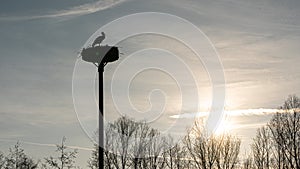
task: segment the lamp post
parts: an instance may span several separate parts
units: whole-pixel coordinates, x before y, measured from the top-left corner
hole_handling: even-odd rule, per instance
[[[99,90],[99,111],[98,122],[99,124],[98,128],[99,132],[98,139],[98,160],[98,165],[99,169],[104,169],[104,113],[103,109],[104,99],[103,87],[104,73],[104,66],[106,66],[102,63],[101,62],[98,66]]]
[[[99,169],[104,169],[104,111],[103,107],[104,97],[103,91],[104,69],[107,63],[113,62],[119,59],[119,51],[117,47],[113,46],[101,46],[100,43],[101,43],[103,39],[100,42],[96,43],[98,39],[102,38],[101,37],[101,36],[97,38],[96,39],[91,47],[85,49],[85,47],[81,52],[81,56],[84,61],[92,63],[97,67],[99,76],[99,114],[98,118],[99,122],[99,129],[98,148],[99,152],[98,157],[98,165]],[[98,43],[98,46],[94,46],[97,45]]]

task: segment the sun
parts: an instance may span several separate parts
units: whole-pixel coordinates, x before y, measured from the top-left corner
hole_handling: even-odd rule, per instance
[[[217,135],[221,135],[230,133],[234,128],[234,125],[228,118],[224,117],[218,127],[215,131],[214,134]]]

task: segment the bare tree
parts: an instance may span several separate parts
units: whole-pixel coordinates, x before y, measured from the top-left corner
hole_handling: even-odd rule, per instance
[[[162,168],[160,167],[164,166],[165,162],[161,160],[164,160],[164,158],[162,158],[165,144],[164,137],[161,137],[159,131],[155,130],[156,129],[151,129],[148,135],[148,142],[146,148],[147,153],[146,160],[147,158],[148,167],[153,169]]]
[[[238,162],[238,157],[240,150],[240,148],[241,140],[237,138],[230,135],[224,135],[220,138],[219,139],[220,143],[219,150],[219,155],[216,161],[217,161],[217,165],[219,169],[231,169],[235,168]]]
[[[79,167],[75,166],[75,161],[77,154],[78,153],[76,149],[72,151],[68,151],[67,149],[68,149],[65,143],[67,138],[63,137],[61,144],[57,146],[56,152],[58,153],[58,156],[56,157],[51,156],[47,158],[45,158],[45,164],[43,164],[43,167],[46,168],[63,169],[77,168]]]
[[[130,153],[130,147],[132,143],[134,134],[136,132],[138,124],[132,120],[125,117],[121,117],[115,122],[111,125],[114,136],[112,137],[114,145],[113,144],[114,151],[112,152],[116,155],[114,155],[112,160],[116,168],[120,168],[124,169],[127,168],[131,165]]]
[[[167,160],[167,166],[171,169],[179,169],[188,167],[188,161],[190,160],[187,156],[187,152],[185,149],[184,145],[180,143],[174,143],[173,139],[170,135],[168,138],[166,154]]]
[[[284,127],[281,120],[282,119],[286,118],[286,114],[276,113],[278,114],[274,115],[268,125],[272,134],[272,140],[274,152],[273,151],[273,156],[275,160],[275,168],[281,169],[288,168],[288,162],[286,156],[287,156],[285,148],[283,145],[285,144],[285,140],[281,138],[283,137],[283,135]]]
[[[232,169],[236,167],[238,160],[238,156],[240,148],[240,140],[234,137],[228,135],[219,137],[206,134],[199,124],[195,124],[195,126],[188,136],[184,139],[183,143],[174,143],[171,137],[168,138],[161,136],[159,131],[152,128],[143,122],[135,122],[132,120],[125,117],[122,117],[114,122],[107,125],[105,135],[105,168],[114,169],[112,168],[121,169],[129,168],[140,169],[153,169],[168,168],[172,169],[191,168],[211,169],[216,168]],[[92,153],[92,156],[88,163],[88,166],[93,169],[97,167],[97,146]]]
[[[278,168],[292,168],[300,169],[300,114],[299,110],[300,106],[300,99],[294,95],[290,95],[281,108],[286,113],[278,113],[273,117],[268,125],[272,134],[272,138],[274,141],[274,145],[276,152],[275,154]]]
[[[254,167],[252,155],[248,155],[243,161],[242,166],[243,164],[243,169],[253,169]]]
[[[5,158],[5,162],[1,164],[3,165],[5,169],[35,169],[38,167],[38,163],[34,162],[34,160],[29,157],[25,154],[24,149],[22,149],[19,142],[14,146],[15,147],[9,149],[9,154]],[[4,157],[2,153],[2,158]]]
[[[88,162],[88,167],[92,169],[98,169],[98,159],[99,149],[97,144],[94,145],[94,151],[93,149],[91,156],[92,154],[91,159],[90,157],[88,161],[87,164]]]
[[[105,168],[111,169],[115,168],[119,169],[120,167],[118,162],[118,158],[119,158],[117,154],[118,146],[115,146],[119,144],[118,140],[116,139],[117,137],[117,133],[116,133],[114,128],[115,128],[114,124],[110,124],[110,122],[105,128],[105,132],[104,147],[105,145],[104,153],[105,157],[104,159],[105,164]],[[96,161],[97,163],[95,168],[98,168],[98,161]],[[97,151],[97,156],[98,154],[98,149]],[[95,151],[94,152],[95,154]]]
[[[220,143],[215,136],[206,136],[205,134],[201,134],[197,136],[193,135],[195,136],[188,135],[185,140],[185,144],[189,153],[195,164],[195,168],[204,169],[210,169],[214,168],[215,165],[216,167],[217,158],[219,157]]]
[[[133,143],[131,149],[132,153],[131,156],[132,168],[136,169],[141,168],[142,168],[142,164],[145,163],[145,159],[144,159],[146,155],[147,147],[150,146],[149,139],[149,134],[151,131],[150,127],[145,123],[138,123],[136,129],[136,130],[134,133],[132,143]]]
[[[209,135],[206,133],[204,129],[199,122],[196,122],[192,130],[186,138],[184,142],[187,150],[189,154],[193,161],[193,168],[205,169],[220,168],[235,168],[238,161],[238,156],[240,148],[240,140],[231,136],[227,135],[221,136],[214,136],[213,134]]]
[[[0,169],[3,168],[4,168],[5,164],[5,157],[3,153],[1,151],[0,153]]]
[[[272,147],[271,140],[271,135],[270,131],[268,127],[263,126],[263,127],[258,129],[257,131],[256,138],[254,138],[251,147],[253,155],[254,165],[255,163],[256,168],[261,169],[269,169],[271,166]]]
[[[114,168],[118,169],[131,168],[137,169],[146,168],[153,168],[151,169],[160,168],[166,168],[167,163],[166,153],[162,150],[165,150],[166,142],[165,137],[161,136],[158,130],[152,128],[144,122],[136,122],[126,117],[121,117],[114,122],[107,124],[105,134],[105,167],[110,169]],[[97,156],[98,158],[97,146],[95,146],[95,150],[92,152],[92,156],[88,162],[88,167],[93,169],[97,168],[98,162]]]

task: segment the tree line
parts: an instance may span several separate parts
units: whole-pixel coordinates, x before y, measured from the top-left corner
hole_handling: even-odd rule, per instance
[[[252,139],[251,150],[246,156],[240,157],[240,149],[241,141],[238,137],[227,134],[219,135],[212,135],[207,133],[201,123],[195,122],[194,127],[188,131],[185,137],[178,142],[170,136],[166,136],[161,133],[144,122],[137,122],[126,117],[122,117],[113,122],[108,124],[105,129],[105,150],[104,154],[105,160],[105,168],[110,169],[176,169],[235,169],[239,168],[250,169],[300,169],[300,99],[294,95],[290,95],[281,107],[279,112],[272,116],[271,120],[264,126],[258,129],[255,138]],[[74,164],[78,154],[77,150],[69,150],[65,143],[67,139],[63,138],[61,143],[57,145],[56,150],[57,156],[53,156],[47,157],[42,160],[35,160],[26,155],[18,142],[6,155],[0,152],[0,169],[35,169],[39,168],[44,169],[61,169],[80,168]],[[98,147],[96,144],[90,158],[87,162],[87,167],[93,169],[98,168]]]
[[[277,169],[300,169],[300,100],[296,95],[292,95],[288,97],[288,98],[280,108],[281,112],[276,113],[271,119],[268,124],[258,129],[256,136],[253,140],[251,147],[252,151],[252,155],[246,161],[245,168],[270,169],[276,168]]]
[[[19,142],[11,148],[10,147],[7,155],[6,155],[1,152],[0,153],[0,169],[62,169],[81,168],[77,166],[76,167],[75,162],[78,153],[76,149],[74,150],[69,150],[67,146],[66,145],[66,139],[64,136],[61,143],[56,145],[56,156],[51,156],[47,157],[42,160],[35,160],[26,154],[24,150],[21,146]]]
[[[159,131],[149,127],[146,123],[134,121],[125,117],[121,117],[116,122],[112,123],[106,128],[105,150],[105,168],[112,169],[123,169],[127,168],[140,169],[158,169],[167,168],[172,169],[193,168],[210,169],[214,168],[223,169],[231,169],[236,167],[238,163],[238,156],[241,142],[238,138],[228,135],[216,136],[208,135],[204,130],[199,123],[195,123],[195,126],[190,130],[188,135],[180,142],[175,142],[171,136],[162,136]],[[94,169],[98,168],[98,155],[97,146],[95,146],[95,150],[92,154],[92,158],[88,162],[90,168]]]

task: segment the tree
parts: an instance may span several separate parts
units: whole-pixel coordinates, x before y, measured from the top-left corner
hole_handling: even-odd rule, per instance
[[[5,164],[5,157],[3,153],[1,151],[0,153],[0,169],[3,168],[4,168]]]
[[[151,132],[151,128],[145,123],[137,123],[135,129],[135,131],[133,135],[131,151],[132,151],[131,156],[130,156],[132,168],[136,169],[140,168],[148,162],[146,159],[145,160],[147,150],[149,150],[150,143],[149,142],[149,133]]]
[[[268,127],[263,126],[263,127],[258,129],[257,131],[256,138],[254,138],[251,147],[253,155],[254,165],[255,163],[256,168],[261,169],[269,169],[271,166],[271,156],[272,150],[271,139],[271,135],[270,131]]]
[[[277,164],[277,168],[295,168],[300,169],[300,99],[294,95],[290,95],[284,103],[281,108],[284,112],[275,114],[268,125],[272,134],[272,138],[274,142],[274,146],[276,151],[276,155],[275,153]]]
[[[144,168],[165,168],[166,162],[164,151],[166,145],[165,138],[161,136],[159,131],[152,128],[144,122],[136,122],[126,117],[122,117],[111,123],[107,124],[105,128],[105,138],[104,142],[105,148],[105,168],[111,169],[114,168],[120,169],[131,168],[137,169]],[[88,164],[89,168],[97,168],[98,162],[98,155],[97,146],[95,146],[95,149],[92,153],[92,157],[89,159]]]
[[[219,141],[220,141],[219,146],[219,155],[216,161],[217,161],[217,165],[219,169],[231,169],[235,168],[235,167],[238,162],[238,157],[240,150],[240,148],[241,140],[237,138],[230,135],[223,135]]]
[[[187,156],[187,152],[183,144],[179,143],[174,143],[173,139],[170,135],[168,138],[168,142],[165,144],[167,144],[167,148],[164,154],[166,154],[167,160],[166,159],[167,165],[170,169],[177,169],[186,168],[188,165],[189,158]]]
[[[243,165],[243,169],[253,169],[254,168],[252,155],[248,155],[244,160],[242,164]]]
[[[6,158],[5,156],[5,161],[2,161],[2,165],[6,167],[3,168],[8,169],[35,169],[38,167],[38,163],[35,162],[35,161],[25,154],[24,149],[22,149],[19,142],[17,142],[17,143],[13,148],[9,148],[9,153]],[[3,154],[1,154],[2,158],[3,160]],[[1,164],[1,160],[0,162]]]
[[[67,146],[65,145],[66,139],[64,136],[60,145],[56,145],[57,147],[56,151],[58,154],[58,156],[57,157],[53,157],[51,156],[47,158],[45,158],[45,165],[44,163],[43,167],[46,168],[62,169],[78,168],[79,167],[75,166],[75,161],[77,154],[78,153],[76,149],[72,151],[67,151]]]
[[[211,169],[215,168],[222,169],[231,169],[236,168],[238,161],[238,157],[240,149],[240,139],[229,135],[220,136],[208,135],[203,131],[205,131],[197,122],[191,132],[186,137],[182,143],[175,143],[170,135],[169,137],[162,136],[158,130],[152,128],[144,122],[136,122],[126,117],[121,117],[114,122],[106,125],[105,132],[105,168],[112,169],[123,169],[127,168],[140,169],[157,169],[164,168],[175,169],[188,168]],[[94,169],[98,168],[98,147],[95,145],[95,149],[92,153],[92,157],[89,159],[88,164],[89,168]]]
[[[220,168],[228,168],[230,169],[235,168],[238,161],[238,156],[240,148],[240,140],[236,138],[229,135],[217,136],[212,134],[210,135],[206,133],[204,129],[199,122],[196,122],[191,132],[187,135],[185,140],[184,140],[186,148],[189,153],[190,157],[193,161],[193,168],[205,169]]]
[[[149,169],[150,168],[155,169],[160,168],[164,168],[165,162],[165,158],[162,158],[164,150],[165,150],[165,138],[160,136],[159,130],[151,129],[147,136],[148,139],[147,140],[146,153],[147,151],[146,157]]]
[[[205,134],[201,133],[201,134],[195,137],[196,136],[192,136],[188,135],[185,141],[187,149],[195,164],[195,168],[204,169],[209,169],[213,168],[216,164],[217,159],[219,156],[220,147],[220,143],[216,137],[212,135],[213,136],[206,136]]]
[[[115,167],[124,169],[129,167],[131,164],[130,153],[130,147],[132,146],[133,142],[134,132],[135,134],[138,124],[138,123],[126,117],[122,117],[112,124],[109,125],[112,136],[110,141],[109,141],[114,145],[110,147],[112,152],[110,153],[113,153],[108,160],[112,161]]]
[[[92,169],[98,169],[98,159],[99,149],[97,144],[94,145],[94,150],[92,152],[92,157],[88,160],[87,164],[88,162],[88,167]]]

